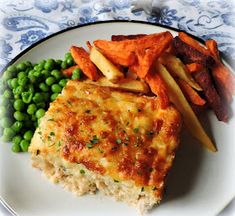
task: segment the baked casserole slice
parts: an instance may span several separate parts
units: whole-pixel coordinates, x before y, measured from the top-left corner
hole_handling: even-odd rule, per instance
[[[51,103],[49,109],[41,120],[40,124],[33,137],[29,150],[32,155],[32,160],[33,166],[40,169],[52,180],[57,183],[61,183],[65,187],[79,195],[87,193],[94,193],[97,189],[105,194],[112,196],[119,200],[135,206],[142,211],[150,208],[161,200],[163,191],[165,178],[172,164],[179,141],[179,133],[181,126],[181,120],[179,112],[171,105],[166,109],[160,109],[158,105],[158,101],[157,97],[150,97],[133,94],[91,84],[70,80],[55,101]]]

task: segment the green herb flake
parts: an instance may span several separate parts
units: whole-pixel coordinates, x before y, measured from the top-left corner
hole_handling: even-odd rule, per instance
[[[85,172],[82,168],[80,171],[81,174],[85,174]]]
[[[53,120],[55,119],[51,118],[46,121],[55,121]]]
[[[157,187],[155,185],[152,189],[153,191],[157,190]]]
[[[98,147],[98,151],[101,153],[104,153],[104,150],[99,148]]]
[[[99,141],[98,137],[95,135],[94,135],[92,140],[89,141],[93,144],[97,144]]]
[[[90,149],[91,148],[93,148],[93,144],[91,143],[86,143],[86,147]]]
[[[134,144],[134,147],[138,147],[139,145],[136,141]]]
[[[139,132],[139,128],[134,128],[133,131],[134,133],[138,133]]]
[[[122,142],[123,141],[119,138],[116,140],[116,144],[121,144]]]
[[[59,140],[57,144],[58,146],[59,148],[61,146],[61,142]]]
[[[129,141],[129,137],[125,137],[125,140],[128,141]]]
[[[144,192],[144,187],[142,187],[141,190],[141,192]]]
[[[54,132],[50,132],[50,136],[55,136],[55,133]]]
[[[42,132],[40,131],[37,132],[39,133],[37,134],[42,135]]]
[[[118,183],[119,181],[115,179],[114,178],[114,182]]]

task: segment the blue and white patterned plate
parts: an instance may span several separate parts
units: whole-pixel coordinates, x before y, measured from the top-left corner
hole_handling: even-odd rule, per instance
[[[233,142],[235,123],[235,117],[228,124],[224,124],[218,121],[212,113],[207,113],[203,118],[203,124],[211,133],[216,141],[219,152],[214,154],[200,147],[197,142],[185,133],[183,137],[181,147],[178,152],[173,168],[168,181],[166,195],[161,205],[153,209],[149,215],[168,216],[172,215],[177,216],[199,216],[197,215],[213,216],[220,212],[223,208],[235,195],[235,177],[233,164],[235,164],[235,146]],[[32,215],[37,216],[60,216],[65,215],[74,216],[79,214],[86,215],[106,216],[111,215],[115,216],[126,215],[132,216],[137,215],[136,211],[122,203],[113,201],[111,198],[100,195],[89,195],[78,198],[58,186],[52,184],[46,179],[42,177],[40,172],[31,167],[30,158],[30,154],[23,154],[15,155],[10,150],[10,145],[0,143],[0,196],[12,211],[19,215],[30,216]],[[61,58],[68,50],[71,45],[84,46],[87,40],[92,41],[96,39],[109,39],[112,34],[130,34],[159,32],[169,30],[175,35],[175,31],[162,27],[144,23],[133,22],[106,22],[74,28],[54,35],[26,50],[16,58],[16,62],[27,60],[37,62],[42,59],[53,58]]]

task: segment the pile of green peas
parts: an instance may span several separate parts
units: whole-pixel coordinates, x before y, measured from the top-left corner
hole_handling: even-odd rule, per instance
[[[22,62],[16,65],[12,65],[7,68],[0,80],[0,88],[1,92],[0,103],[0,117],[1,139],[5,142],[13,141],[11,149],[14,152],[27,152],[34,132],[38,125],[40,120],[44,115],[49,106],[49,103],[55,100],[58,95],[66,84],[68,79],[61,71],[74,65],[74,61],[70,53],[66,53],[64,59],[65,60],[55,60],[53,59],[43,60],[36,64],[33,64],[28,61]],[[75,70],[71,79],[80,79],[81,75],[81,71]]]

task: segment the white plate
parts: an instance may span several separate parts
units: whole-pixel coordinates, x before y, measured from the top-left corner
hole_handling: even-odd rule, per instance
[[[177,216],[188,216],[196,215],[205,216],[216,215],[235,195],[235,146],[234,139],[235,117],[227,124],[219,122],[212,113],[208,113],[202,117],[206,127],[216,142],[218,149],[218,153],[212,153],[201,147],[188,135],[184,135],[183,139],[167,183],[167,188],[165,197],[160,205],[152,210],[149,215],[164,216],[172,215]],[[16,214],[26,216],[53,216],[98,215],[102,216],[117,215],[117,216],[124,215],[132,216],[137,214],[136,210],[131,207],[126,206],[124,203],[116,202],[111,198],[100,195],[88,195],[77,198],[71,193],[63,189],[60,186],[51,184],[38,170],[31,168],[30,154],[13,154],[10,149],[10,144],[0,143],[0,194],[1,198]],[[87,40],[92,41],[96,39],[109,39],[112,34],[125,34],[148,33],[166,31],[165,28],[148,24],[140,23],[118,22],[108,22],[106,23],[89,25],[70,30],[56,35],[38,44],[31,49],[29,49],[16,61],[28,60],[35,62],[52,57],[53,58],[62,58],[72,45],[84,46]],[[175,31],[169,30],[175,35]]]

